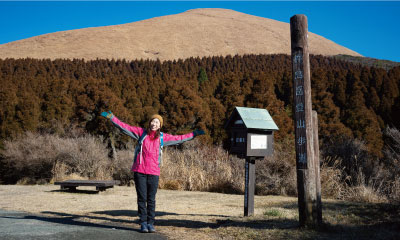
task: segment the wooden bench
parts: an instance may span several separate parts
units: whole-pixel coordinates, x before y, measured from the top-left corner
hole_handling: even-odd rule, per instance
[[[113,188],[114,185],[119,185],[121,181],[115,180],[68,180],[64,181],[58,182],[53,183],[56,185],[60,185],[61,186],[61,190],[69,190],[74,191],[79,186],[96,186],[96,190],[99,191],[104,191],[109,188]]]

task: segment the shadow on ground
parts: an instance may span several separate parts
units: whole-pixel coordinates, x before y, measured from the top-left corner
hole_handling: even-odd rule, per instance
[[[55,192],[68,193],[85,194],[98,194],[102,191],[96,190],[88,190],[84,189],[86,190],[80,189],[71,190],[67,189],[65,190],[57,189],[59,190],[44,191],[47,192]]]
[[[358,223],[362,222],[364,224],[370,224],[386,222],[400,222],[400,204],[376,203],[368,203],[346,202],[342,201],[332,202],[324,202],[323,200],[322,204],[323,212],[323,216],[337,215],[340,214],[344,216],[351,216],[351,218],[356,219]],[[284,203],[269,204],[264,207],[269,208],[284,208],[290,210],[298,210],[298,204],[294,202],[286,202]]]
[[[102,211],[92,212],[93,214],[106,215],[117,217],[119,216],[122,217],[126,217],[137,216],[137,211],[133,210],[112,210],[108,211]],[[199,216],[218,217],[229,217],[231,216],[224,215],[204,214],[181,214],[169,212],[166,212],[156,211],[156,216],[165,216],[169,215],[178,216]]]
[[[227,227],[231,226],[238,227],[242,227],[258,229],[279,228],[294,228],[298,226],[298,222],[296,221],[284,219],[278,220],[253,220],[245,221],[226,219],[217,219],[213,221],[209,222],[193,220],[181,219],[157,219],[155,223],[159,226],[165,226],[178,227],[198,229],[199,228],[208,228],[215,229],[221,227]],[[174,216],[194,216],[215,218],[216,217],[228,218],[232,216],[225,215],[203,214],[180,214],[168,212],[156,212],[156,216],[165,216],[169,215]],[[117,216],[136,216],[138,211],[126,210],[115,210],[113,211],[108,211],[92,212],[95,214],[99,214],[113,216],[113,217]]]
[[[261,234],[277,234],[278,239],[284,239],[278,237],[282,234],[299,238],[326,239],[400,239],[400,205],[387,204],[356,203],[340,201],[330,201],[328,202],[323,202],[323,213],[324,223],[318,230],[303,228],[299,228],[299,223],[295,217],[288,218],[277,216],[260,215],[248,218],[214,214],[183,214],[172,212],[166,212],[156,211],[157,218],[156,222],[156,226],[182,228],[198,230],[205,229],[212,229],[220,231],[253,231]],[[137,211],[133,210],[109,210],[107,211],[97,211],[86,214],[71,214],[67,213],[46,211],[37,216],[28,215],[22,216],[3,216],[0,218],[15,219],[30,219],[44,222],[61,224],[67,226],[81,226],[108,230],[106,229],[125,230],[136,233],[140,227],[137,224]],[[283,208],[292,211],[297,212],[297,202],[280,202],[282,203],[266,204],[264,209],[273,208]]]
[[[277,234],[278,239],[284,239],[279,238],[280,234],[301,238],[324,239],[400,239],[400,206],[388,204],[367,204],[343,202],[327,202],[323,203],[323,214],[325,223],[318,229],[299,228],[299,224],[297,219],[290,219],[283,217],[258,216],[246,218],[211,214],[182,214],[171,212],[156,212],[158,217],[169,216],[174,219],[156,219],[156,226],[183,228],[197,230],[204,229],[217,229],[225,231],[253,231],[263,234]],[[138,232],[138,225],[134,224],[137,220],[137,211],[133,210],[110,210],[108,211],[97,211],[82,215],[57,212],[42,212],[43,216],[26,216],[25,218],[67,225],[73,225],[110,229],[130,230],[128,231]],[[290,209],[296,211],[297,203],[282,203],[280,204],[268,205],[268,207],[277,207]],[[196,216],[205,218],[209,219],[204,221],[196,219]],[[187,219],[189,215],[193,219]],[[342,222],[340,218],[344,219]]]
[[[322,201],[322,212],[324,223],[316,230],[312,233],[318,235],[317,239],[322,236],[328,237],[330,239],[400,239],[400,204],[376,203],[363,203],[339,201],[329,202]],[[284,202],[282,203],[266,204],[264,208],[282,208],[293,211],[297,211],[298,207],[297,202]]]
[[[53,217],[46,215],[40,215],[42,216],[34,215],[30,215],[22,217],[4,217],[4,216],[1,218],[18,219],[28,219],[54,223],[67,225],[82,226],[89,227],[93,227],[109,229],[123,230],[134,231],[138,231],[138,230],[131,228],[116,225],[106,224],[101,224],[88,222],[79,220],[79,218],[85,217],[85,216],[65,214],[64,213],[42,212],[45,214],[53,214],[57,216]]]
[[[257,229],[286,229],[298,227],[298,222],[293,220],[284,219],[272,220],[247,220],[243,221],[239,220],[223,219],[217,219],[210,222],[194,220],[180,219],[156,219],[156,226],[164,226],[188,228],[196,229],[203,228],[209,228],[214,229],[222,227],[241,227]],[[115,210],[111,211],[100,211],[87,215],[82,215],[70,214],[55,212],[41,212],[44,214],[58,216],[54,218],[49,218],[50,220],[61,219],[67,220],[66,224],[70,224],[75,222],[75,220],[84,218],[90,221],[102,221],[112,223],[127,224],[131,224],[132,221],[123,219],[117,217],[130,217],[137,216],[137,211],[127,210]],[[157,216],[203,216],[201,217],[207,216],[211,218],[218,217],[229,217],[224,215],[217,215],[209,214],[211,215],[199,214],[180,214],[168,212],[156,212]],[[103,215],[104,216],[94,216],[91,214]],[[107,215],[111,217],[103,217]]]
[[[0,209],[0,235],[0,239],[12,239],[16,240],[35,239],[48,239],[59,240],[82,239],[87,239],[106,240],[113,239],[126,240],[130,239],[143,240],[164,240],[167,238],[159,233],[151,234],[146,234],[140,233],[136,227],[132,227],[132,224],[126,225],[119,223],[104,221],[86,221],[86,219],[82,219],[77,215],[66,214],[48,213],[47,215],[43,214],[38,214],[32,215],[31,213],[23,212],[8,211]]]

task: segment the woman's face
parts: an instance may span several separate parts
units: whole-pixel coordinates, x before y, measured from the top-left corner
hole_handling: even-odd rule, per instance
[[[154,131],[158,131],[156,130],[160,129],[160,123],[159,119],[155,118],[150,122],[150,130]]]

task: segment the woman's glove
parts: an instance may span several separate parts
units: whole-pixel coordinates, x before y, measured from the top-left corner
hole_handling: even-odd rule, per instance
[[[107,112],[102,112],[101,115],[102,116],[108,119],[112,119],[114,115],[113,114],[110,110]]]
[[[204,135],[206,133],[202,130],[195,130],[193,131],[194,137],[201,135]]]

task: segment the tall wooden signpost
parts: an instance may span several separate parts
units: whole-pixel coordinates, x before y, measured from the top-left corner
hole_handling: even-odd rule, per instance
[[[321,206],[318,204],[317,193],[317,182],[319,182],[319,174],[316,175],[317,169],[316,164],[319,164],[319,160],[315,156],[314,141],[318,141],[317,136],[314,140],[312,109],[311,88],[308,44],[308,28],[307,17],[304,15],[295,15],[290,19],[291,41],[291,47],[293,86],[294,89],[293,94],[294,100],[293,111],[294,115],[295,135],[296,163],[297,176],[298,196],[299,218],[300,226],[316,226],[321,223],[319,214]]]

